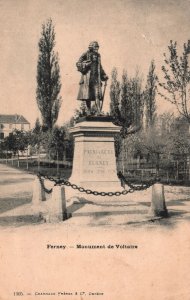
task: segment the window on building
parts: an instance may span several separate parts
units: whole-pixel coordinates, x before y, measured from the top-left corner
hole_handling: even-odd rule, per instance
[[[9,129],[12,129],[12,124],[9,124]]]
[[[21,124],[21,130],[24,130],[24,124]]]
[[[3,129],[4,127],[4,125],[2,124],[0,124],[0,128]]]

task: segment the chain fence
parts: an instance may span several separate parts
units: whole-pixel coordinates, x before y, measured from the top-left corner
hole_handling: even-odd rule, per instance
[[[117,174],[122,183],[127,184],[131,189],[132,187],[135,191],[139,191],[147,189],[153,185],[154,184],[160,181],[160,178],[159,177],[155,177],[154,179],[144,182],[144,184],[142,181],[140,185],[136,185],[132,184],[132,182],[126,179],[126,177],[121,173],[123,172],[118,172],[118,174]]]
[[[45,179],[45,175],[43,175],[39,173],[37,175],[40,182],[42,189],[46,192],[44,193],[51,194],[53,190],[52,187],[51,189],[47,189],[44,184],[44,180],[42,179]],[[53,181],[55,180],[50,180]]]
[[[130,187],[129,188],[128,190],[124,189],[123,191],[109,192],[103,192],[95,191],[90,189],[86,189],[70,182],[64,178],[62,178],[56,179],[50,176],[42,174],[43,173],[38,173],[38,177],[40,182],[43,189],[46,193],[51,194],[52,192],[52,187],[51,189],[47,189],[44,184],[44,179],[46,179],[52,182],[54,182],[54,186],[66,186],[70,187],[75,190],[77,190],[82,193],[85,193],[89,195],[100,196],[111,196],[109,197],[116,196],[127,195],[128,193],[132,193],[136,191],[142,191],[147,189],[157,182],[159,181],[158,177],[145,183],[141,183],[140,185],[134,185],[124,177],[124,176],[120,171],[118,174],[119,179]]]

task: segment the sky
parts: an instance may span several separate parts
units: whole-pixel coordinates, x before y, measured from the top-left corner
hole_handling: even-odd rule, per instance
[[[38,53],[38,43],[41,33],[42,23],[46,22],[48,18],[52,18],[56,34],[56,43],[55,50],[58,52],[62,86],[61,91],[62,103],[57,124],[61,125],[73,115],[75,109],[79,106],[80,102],[76,100],[79,86],[80,74],[76,68],[76,63],[82,53],[86,51],[91,41],[97,40],[100,46],[99,51],[101,55],[102,65],[110,79],[112,67],[117,67],[121,77],[123,68],[128,71],[129,76],[133,76],[138,68],[145,81],[151,60],[155,60],[157,74],[160,76],[163,62],[163,53],[166,52],[170,40],[176,40],[180,48],[190,37],[190,0],[95,0],[0,0],[0,35],[1,39],[0,48],[0,114],[22,114],[33,126],[36,118],[40,116],[36,101],[36,81]],[[160,112],[174,109],[166,101],[158,97],[157,105]],[[109,104],[109,81],[105,97],[104,110],[108,110]]]

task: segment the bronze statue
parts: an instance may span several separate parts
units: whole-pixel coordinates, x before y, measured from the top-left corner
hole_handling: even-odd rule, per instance
[[[106,84],[108,77],[104,71],[101,65],[101,57],[98,51],[99,47],[98,42],[94,41],[89,44],[89,50],[82,55],[77,63],[77,68],[82,74],[80,82],[80,86],[78,95],[77,100],[86,101],[86,105],[88,110],[88,113],[91,114],[91,102],[95,100],[96,111],[97,109],[97,115],[100,115],[103,104],[103,100],[105,91],[104,87],[104,92],[102,92],[102,81],[105,81],[105,86],[106,88]]]

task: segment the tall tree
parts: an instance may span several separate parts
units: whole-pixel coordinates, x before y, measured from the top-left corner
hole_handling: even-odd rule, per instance
[[[157,77],[155,73],[155,65],[154,60],[152,60],[150,66],[149,71],[147,77],[147,81],[144,93],[144,99],[145,119],[145,129],[146,129],[154,125],[156,117],[156,90],[157,86],[156,85],[157,81]]]
[[[120,81],[119,83],[117,76],[118,78],[118,73],[116,68],[115,67],[112,71],[111,83],[110,88],[110,100],[111,98],[110,105],[110,113],[114,118],[118,118],[120,115],[119,104],[120,106]]]
[[[116,124],[122,127],[121,131],[121,135],[124,137],[137,131],[140,127],[142,118],[142,114],[143,100],[141,86],[141,79],[137,72],[134,78],[128,78],[127,73],[124,69],[123,73],[122,78],[121,84],[116,77],[118,76],[116,67],[112,72],[112,80],[110,88],[110,96],[111,100],[110,105],[110,113],[113,117]]]
[[[183,44],[183,52],[181,56],[178,55],[177,42],[171,41],[168,47],[169,53],[168,58],[164,52],[164,62],[164,66],[163,64],[162,69],[164,76],[164,82],[160,82],[159,84],[162,89],[159,93],[165,99],[169,101],[176,106],[178,112],[186,118],[190,124],[190,69],[189,64],[190,44],[190,40],[186,41],[188,42]]]
[[[19,157],[20,153],[18,152],[22,151],[21,152],[26,150],[29,144],[29,136],[27,132],[21,131],[16,129],[11,133],[10,133],[8,137],[5,138],[6,143],[7,147],[7,150],[11,151],[15,154],[17,154],[18,160],[17,159],[18,165],[19,168]]]
[[[125,70],[123,70],[123,72],[121,84],[121,90],[120,111],[121,117],[124,121],[124,127],[127,128],[132,124],[133,120],[134,112],[132,109],[132,97],[130,97],[130,88],[131,88],[129,79],[128,78],[127,71]]]
[[[142,124],[143,110],[143,98],[142,83],[142,79],[138,72],[139,71],[137,71],[134,77],[130,79],[129,84],[130,90],[130,94],[129,94],[131,101],[130,99],[131,105],[131,115],[132,113],[131,122],[131,126],[134,128],[136,128],[135,130],[139,130]],[[132,133],[133,133],[134,129],[133,128]]]
[[[61,87],[60,76],[60,71],[58,59],[58,53],[54,53],[55,39],[55,32],[53,24],[50,18],[46,23],[42,24],[42,28],[41,37],[38,44],[39,48],[39,54],[37,68],[37,84],[36,97],[38,106],[41,113],[43,126],[46,130],[51,129],[57,120],[61,103],[61,96],[59,95]]]
[[[126,137],[137,132],[140,128],[141,124],[143,108],[143,98],[141,88],[141,79],[137,72],[134,78],[128,78],[127,72],[125,69],[123,72],[122,79],[120,83],[117,77],[118,77],[117,69],[115,67],[112,72],[112,79],[110,89],[110,96],[111,100],[110,105],[110,113],[113,117],[113,122],[117,125],[121,126],[120,136],[115,137],[115,145],[116,153],[117,157],[121,156],[121,160],[122,166],[123,173],[125,168],[124,163],[126,156]]]
[[[64,126],[61,127],[55,126],[52,131],[51,134],[48,139],[47,146],[50,151],[51,149],[51,156],[53,157],[57,157],[58,159],[62,159],[63,157],[63,153],[65,150],[65,136],[66,134]]]
[[[33,129],[33,133],[39,134],[41,130],[41,125],[39,119],[40,118],[37,118]]]

